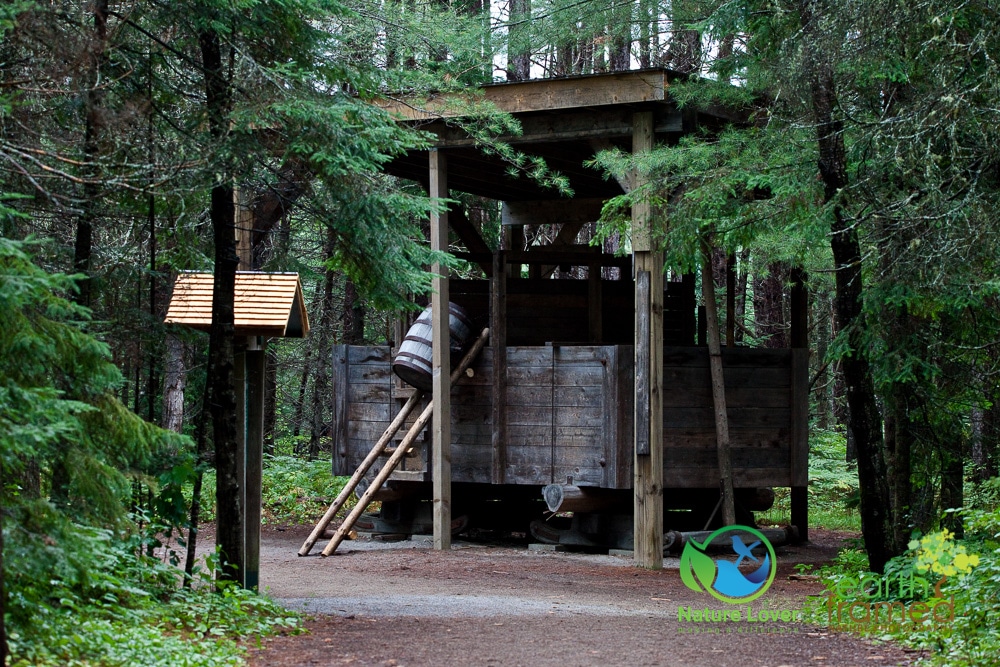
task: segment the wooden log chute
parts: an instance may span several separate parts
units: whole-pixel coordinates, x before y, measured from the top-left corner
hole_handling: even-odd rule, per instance
[[[542,488],[542,495],[550,512],[596,512],[609,511],[617,509],[628,509],[631,498],[631,492],[593,487],[583,487],[565,484],[549,484]]]
[[[666,531],[664,538],[664,552],[671,552],[676,553],[681,551],[686,543],[692,540],[701,543],[711,535],[712,531]],[[773,546],[777,546],[797,541],[799,537],[798,529],[794,526],[770,527],[758,529]],[[711,550],[732,550],[732,533],[718,537],[706,546]]]

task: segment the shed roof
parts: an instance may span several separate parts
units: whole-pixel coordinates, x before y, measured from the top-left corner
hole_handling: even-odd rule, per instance
[[[437,134],[431,144],[448,155],[448,188],[507,202],[557,200],[561,197],[522,173],[512,174],[511,165],[498,155],[483,152],[455,120],[467,115],[470,101],[481,99],[514,116],[521,125],[521,134],[501,138],[529,156],[541,156],[550,167],[568,178],[572,189],[580,195],[604,200],[623,193],[622,187],[599,170],[584,165],[599,150],[614,147],[630,152],[634,111],[651,111],[654,116],[654,132],[658,142],[675,143],[686,133],[702,130],[717,130],[731,123],[746,123],[747,110],[718,108],[681,110],[669,94],[670,83],[685,76],[667,69],[645,69],[483,85],[478,89],[419,98],[388,98],[375,102],[401,121]],[[385,166],[388,174],[428,184],[428,151],[411,151]]]
[[[298,273],[269,273],[249,272],[236,272],[234,314],[236,335],[257,336],[292,337],[302,338],[308,333],[309,323]],[[176,277],[165,323],[185,325],[198,330],[209,331],[212,319],[213,273],[183,272]]]

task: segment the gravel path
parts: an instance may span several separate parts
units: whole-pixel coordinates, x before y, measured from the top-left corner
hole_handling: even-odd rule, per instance
[[[250,652],[252,666],[329,665],[380,665],[411,666],[470,665],[548,666],[671,665],[683,666],[908,665],[916,657],[892,646],[876,646],[854,637],[796,623],[749,623],[723,623],[694,623],[678,619],[678,607],[696,610],[732,608],[684,587],[674,561],[658,572],[633,568],[629,558],[532,551],[520,548],[458,543],[451,552],[434,552],[426,542],[346,542],[332,558],[295,555],[309,529],[299,528],[282,531],[266,530],[262,542],[261,583],[267,593],[288,606],[311,614],[307,634],[272,638]],[[788,580],[795,562],[821,562],[835,555],[840,536],[818,533],[809,546],[779,549],[779,574],[767,595],[750,604],[750,611],[799,608],[807,596],[822,593],[817,583]]]

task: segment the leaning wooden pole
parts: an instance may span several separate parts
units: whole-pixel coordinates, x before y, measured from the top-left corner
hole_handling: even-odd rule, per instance
[[[334,534],[322,553],[324,557],[332,554],[355,524],[382,486],[398,465],[421,431],[427,426],[433,414],[434,404],[432,400],[426,407],[370,485],[362,495],[355,506]],[[451,375],[453,385],[465,371],[483,348],[489,336],[489,329],[485,328]]]
[[[717,449],[722,497],[722,511],[725,525],[736,524],[732,471],[730,437],[725,392],[724,373],[722,361],[720,333],[712,268],[712,251],[710,238],[706,235],[702,240],[703,259],[702,264],[702,282],[707,324],[707,333],[706,338],[709,351],[710,369],[717,440]]]
[[[414,389],[413,393],[362,462],[315,527],[298,552],[298,556],[306,556],[332,521],[336,514],[343,506],[371,467],[381,456],[386,446],[404,424],[406,419],[419,403],[424,395],[422,390]]]

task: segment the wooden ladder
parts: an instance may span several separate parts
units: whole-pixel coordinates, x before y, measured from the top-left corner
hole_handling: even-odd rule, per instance
[[[308,555],[317,541],[375,462],[385,453],[387,444],[391,441],[424,396],[424,391],[416,389],[362,462],[306,540],[298,552],[299,557]],[[325,557],[331,555],[341,543],[371,502],[373,497],[398,466],[422,430],[429,424],[433,414],[433,401],[430,401],[404,437],[395,447],[394,451],[338,529],[321,554]],[[451,374],[451,385],[455,384],[483,348],[489,336],[489,328],[484,328],[479,337]]]

